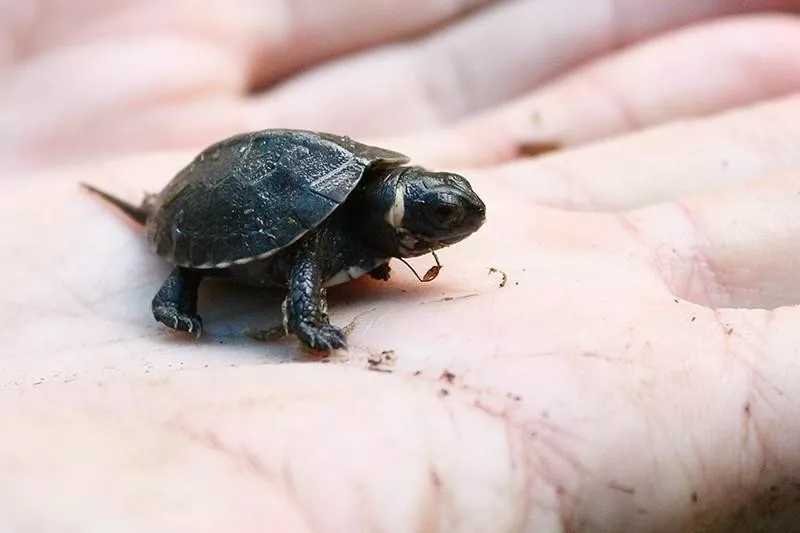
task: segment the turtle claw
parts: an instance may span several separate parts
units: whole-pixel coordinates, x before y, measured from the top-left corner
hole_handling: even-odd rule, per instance
[[[332,325],[328,324],[320,327],[306,326],[299,328],[296,334],[299,339],[310,348],[314,350],[329,351],[346,348],[346,335],[342,329]]]
[[[153,306],[153,314],[156,320],[168,327],[176,331],[186,332],[192,334],[197,338],[201,337],[203,328],[202,319],[197,315],[192,315],[183,312],[173,306],[163,305],[163,306]]]

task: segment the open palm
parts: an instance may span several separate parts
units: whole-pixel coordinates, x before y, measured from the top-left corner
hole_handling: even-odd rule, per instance
[[[600,9],[578,20],[563,17],[564,2],[510,2],[470,6],[427,2],[401,10],[387,1],[311,8],[300,3],[207,5],[134,3],[74,10],[45,9],[9,64],[2,111],[2,165],[16,171],[3,178],[0,211],[6,234],[0,327],[2,339],[0,513],[8,530],[77,528],[209,531],[668,531],[764,521],[784,532],[797,512],[799,364],[796,308],[800,288],[793,264],[798,248],[798,139],[800,71],[788,61],[787,43],[800,40],[800,25],[778,16],[708,23],[606,56],[612,47],[691,21],[722,14],[693,3],[617,3],[618,13],[643,12],[614,21],[622,33],[613,38]],[[290,338],[264,343],[251,340],[246,331],[278,324],[280,296],[209,284],[199,301],[207,332],[199,342],[169,333],[150,319],[147,306],[168,268],[150,254],[139,230],[78,189],[77,181],[94,182],[132,199],[165,183],[201,147],[229,133],[272,126],[310,127],[348,133],[406,152],[430,165],[461,167],[486,202],[488,222],[476,235],[440,255],[445,267],[435,283],[420,284],[398,264],[389,283],[366,279],[331,291],[331,320],[350,327],[350,350],[319,364]],[[652,64],[699,71],[712,63],[702,81],[680,77],[646,86],[636,74]],[[588,145],[535,159],[519,156],[553,143]],[[645,127],[693,114],[727,110],[736,105],[742,109],[696,121]],[[763,35],[744,52],[730,36]],[[635,129],[643,131],[593,145],[588,141]],[[526,31],[509,30],[528,15]],[[734,73],[758,71],[758,81]],[[84,165],[67,169],[54,165],[78,161]],[[551,30],[531,33],[531,23]]]

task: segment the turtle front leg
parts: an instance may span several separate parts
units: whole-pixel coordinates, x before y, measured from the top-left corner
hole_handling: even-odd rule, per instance
[[[165,280],[152,302],[152,310],[154,318],[171,329],[193,333],[196,337],[200,337],[202,333],[202,320],[197,314],[197,298],[199,285],[203,277],[201,273],[180,267],[176,267]]]
[[[284,308],[284,317],[286,328],[293,333],[308,347],[318,350],[329,350],[346,347],[345,333],[339,328],[330,324],[326,311],[327,305],[323,282],[324,259],[313,238],[299,248],[290,272],[289,291]]]
[[[387,281],[390,279],[391,268],[388,262],[380,265],[374,269],[370,272],[370,276],[374,279],[378,280]]]

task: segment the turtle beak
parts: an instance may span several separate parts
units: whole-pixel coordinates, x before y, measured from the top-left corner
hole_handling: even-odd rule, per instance
[[[452,232],[444,238],[436,242],[442,247],[451,245],[460,241],[477,231],[486,221],[486,205],[469,186],[466,185],[458,188],[456,195],[456,202],[460,208],[457,211],[458,215],[458,219],[451,223]]]
[[[484,202],[471,189],[463,192],[464,197],[463,202],[465,212],[464,221],[462,226],[466,232],[471,233],[475,232],[485,223],[486,217],[486,207]]]

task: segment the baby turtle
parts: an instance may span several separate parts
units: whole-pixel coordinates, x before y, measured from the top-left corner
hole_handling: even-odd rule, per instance
[[[377,279],[389,280],[389,259],[419,256],[455,243],[475,232],[485,222],[485,205],[462,176],[445,172],[430,172],[418,166],[408,166],[409,158],[401,153],[366,145],[338,135],[300,130],[274,129],[236,135],[208,147],[156,194],[148,194],[138,208],[93,187],[85,186],[145,226],[152,250],[175,267],[151,302],[154,318],[172,329],[201,335],[203,322],[197,312],[197,288],[204,277],[220,277],[253,285],[289,288],[283,307],[284,327],[312,349],[328,350],[346,347],[345,333],[328,321],[325,288],[368,274]]]

